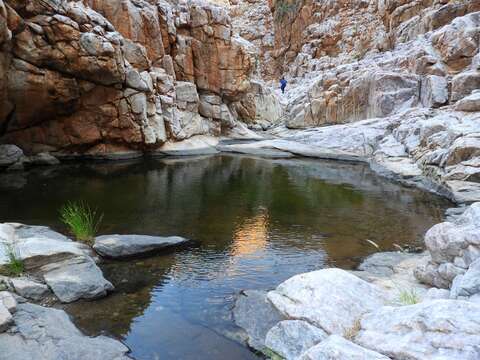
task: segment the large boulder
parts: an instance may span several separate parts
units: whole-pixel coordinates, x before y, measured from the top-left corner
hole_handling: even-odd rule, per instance
[[[343,270],[333,268],[297,275],[285,281],[274,290],[268,293],[268,298],[277,309],[287,318],[305,320],[331,334],[337,334],[342,335],[349,332],[356,324],[364,314],[372,311],[385,304],[388,296],[380,289]]]
[[[149,253],[166,249],[172,247],[182,245],[188,242],[190,240],[176,236],[164,237],[158,236],[136,235],[105,235],[96,237],[93,247],[97,253],[104,257],[115,258],[127,257]]]
[[[480,358],[480,306],[469,302],[458,300],[434,300],[408,306],[398,307],[385,306],[372,313],[366,315],[361,322],[361,329],[355,338],[355,342],[365,347],[396,359],[410,359],[414,360],[433,359],[457,359],[472,360]]]
[[[16,326],[12,332],[0,334],[0,347],[2,351],[2,357],[13,360],[36,359],[54,359],[77,360],[93,359],[116,360],[126,360],[130,359],[127,355],[129,349],[120,342],[106,336],[88,337],[82,334],[74,325],[67,314],[61,310],[26,303],[19,305],[13,317]]]
[[[388,360],[389,358],[381,354],[371,350],[363,348],[349,341],[338,335],[332,335],[317,345],[312,347],[301,356],[298,360],[368,360]]]
[[[102,272],[91,258],[80,257],[75,259],[70,259],[63,262],[46,265],[44,271],[43,278],[45,282],[59,299],[61,301],[67,303],[75,301],[79,299],[93,299],[106,296],[108,292],[114,289],[113,285],[107,280],[103,276]]]
[[[476,259],[480,258],[480,203],[474,203],[460,216],[452,220],[452,222],[443,222],[432,227],[425,235],[425,243],[427,248],[431,255],[431,260],[428,264],[420,266],[415,270],[415,276],[421,281],[427,284],[440,288],[449,288],[454,278],[458,275],[465,273],[469,267]]]

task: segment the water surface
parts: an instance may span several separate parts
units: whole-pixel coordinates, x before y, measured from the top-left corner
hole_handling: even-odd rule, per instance
[[[132,233],[156,235],[179,235],[195,240],[194,245],[178,251],[145,259],[103,263],[104,275],[116,286],[116,292],[106,298],[93,302],[79,302],[65,307],[78,326],[90,335],[105,333],[123,340],[132,350],[132,355],[139,359],[256,359],[256,355],[243,346],[231,317],[231,310],[236,294],[243,289],[270,289],[294,274],[330,266],[353,268],[361,258],[376,251],[365,239],[373,240],[384,250],[394,249],[394,244],[421,246],[424,233],[433,224],[441,221],[444,209],[450,205],[447,201],[419,190],[406,188],[378,177],[364,165],[303,159],[269,160],[237,156],[214,156],[193,158],[154,160],[130,163],[70,165],[52,168],[38,168],[26,173],[0,175],[0,221],[11,221],[47,225],[65,233],[64,227],[58,220],[58,208],[68,200],[84,200],[96,205],[105,215],[100,233]]]

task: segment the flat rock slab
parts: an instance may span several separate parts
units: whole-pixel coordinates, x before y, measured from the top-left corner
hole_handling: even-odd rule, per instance
[[[105,235],[96,237],[94,246],[93,247],[97,253],[104,257],[115,258],[123,258],[146,254],[162,250],[174,246],[186,244],[189,240],[176,236],[165,237],[141,235]]]
[[[265,349],[265,341],[268,331],[279,322],[285,319],[279,312],[270,302],[267,298],[267,292],[255,290],[247,290],[238,296],[233,312],[235,323],[246,332],[248,337],[247,341],[248,345],[257,350],[262,351]]]
[[[12,316],[16,326],[7,333],[0,334],[0,346],[2,359],[16,360],[35,359],[47,359],[78,360],[94,359],[111,360],[126,360],[130,359],[127,355],[129,349],[122,343],[106,336],[88,337],[84,335],[74,326],[69,317],[64,311],[52,308],[48,308],[32,304],[27,303],[18,305],[17,312]]]
[[[416,360],[431,359],[454,359],[471,360],[480,359],[480,305],[465,301],[457,300],[432,300],[413,305],[399,307],[385,306],[372,313],[366,315],[361,321],[361,328],[354,341],[360,345],[396,359],[412,359]]]
[[[299,359],[302,360],[388,360],[391,359],[381,354],[361,347],[337,335],[332,335],[319,344],[311,348],[302,355]]]
[[[413,256],[409,253],[395,252],[380,252],[369,256],[359,265],[358,270],[366,271],[372,274],[380,276],[390,276],[394,274],[394,267],[403,261]]]
[[[353,329],[364,314],[375,310],[387,303],[387,294],[378,287],[367,282],[343,270],[332,268],[296,275],[281,284],[274,290],[268,293],[268,298],[271,302],[286,318],[306,320],[311,324],[324,330],[329,334],[337,334],[342,335]]]

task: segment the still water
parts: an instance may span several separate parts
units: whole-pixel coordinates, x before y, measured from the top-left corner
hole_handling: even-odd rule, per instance
[[[238,156],[213,156],[192,158],[153,160],[129,163],[71,165],[52,168],[38,168],[26,173],[0,175],[0,220],[46,225],[65,232],[58,218],[58,208],[68,200],[85,200],[105,214],[100,233],[131,233],[155,235],[178,235],[194,240],[193,245],[175,252],[148,258],[117,262],[106,262],[101,265],[105,275],[116,287],[116,291],[106,298],[93,302],[79,302],[65,307],[82,330],[91,335],[108,334],[124,341],[131,349],[135,359],[255,359],[259,357],[242,344],[238,330],[233,324],[231,312],[235,297],[241,289],[270,289],[295,274],[334,265],[350,270],[362,258],[376,250],[365,239],[373,240],[384,250],[394,249],[394,244],[421,246],[423,235],[428,228],[442,219],[444,210],[450,205],[447,201],[419,190],[406,188],[376,176],[365,165],[304,159],[270,160]]]

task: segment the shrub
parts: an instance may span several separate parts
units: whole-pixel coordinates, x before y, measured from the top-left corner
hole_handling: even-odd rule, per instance
[[[92,208],[87,204],[83,202],[69,202],[60,209],[60,218],[63,223],[68,226],[69,230],[73,233],[77,240],[90,243],[92,243],[100,224],[103,218],[103,214],[97,214],[97,210]]]
[[[9,258],[9,262],[3,267],[2,272],[7,276],[20,276],[24,271],[24,264],[23,260],[19,259],[16,254],[12,246],[7,245],[7,253]]]

